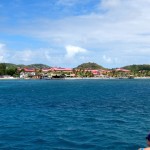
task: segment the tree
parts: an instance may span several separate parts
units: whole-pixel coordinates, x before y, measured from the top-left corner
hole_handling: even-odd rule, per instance
[[[1,63],[0,66],[0,75],[5,75],[6,73],[6,64],[5,63]]]
[[[6,69],[6,74],[12,76],[17,73],[17,68],[10,68]]]

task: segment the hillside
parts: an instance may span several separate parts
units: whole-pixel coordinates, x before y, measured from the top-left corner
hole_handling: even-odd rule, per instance
[[[95,63],[89,62],[88,63],[84,63],[76,67],[78,69],[105,69],[105,68]]]
[[[28,65],[27,67],[32,68],[49,68],[50,66],[43,64],[30,64],[32,65]]]
[[[137,71],[146,70],[150,71],[150,65],[146,64],[142,64],[144,65],[131,65],[123,67],[125,69],[127,69],[133,71]]]
[[[6,66],[6,68],[17,68],[17,65],[16,64],[6,63],[0,63],[1,64],[5,64]]]
[[[18,65],[10,63],[5,63],[6,67],[7,68],[18,68],[16,67],[25,68],[23,67],[32,68],[49,68],[50,66],[43,64],[32,64],[28,65],[20,64]],[[4,64],[4,63],[0,63],[0,64]]]

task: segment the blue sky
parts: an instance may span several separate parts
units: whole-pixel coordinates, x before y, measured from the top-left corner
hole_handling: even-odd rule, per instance
[[[95,62],[105,67],[111,68],[120,67],[131,64],[150,64],[150,0],[71,0],[0,0],[0,62],[6,62],[20,64],[43,63],[52,66],[71,67],[75,67],[84,62]]]

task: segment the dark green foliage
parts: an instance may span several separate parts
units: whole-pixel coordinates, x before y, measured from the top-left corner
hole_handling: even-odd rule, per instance
[[[150,71],[150,65],[146,64],[142,64],[144,65],[133,65],[122,67],[125,69],[131,70],[133,72],[137,72],[143,70],[145,70]]]
[[[0,75],[8,75],[18,77],[19,76],[19,72],[17,70],[18,67],[23,69],[23,68],[27,67],[28,68],[33,68],[37,69],[44,68],[49,68],[49,66],[47,65],[41,64],[37,64],[25,65],[21,64],[19,65],[8,63],[0,63]]]
[[[27,65],[20,64],[15,66],[21,68],[27,67],[25,66]]]
[[[9,68],[7,69],[6,70],[6,74],[12,76],[14,76],[17,72],[17,68]]]
[[[84,63],[80,65],[77,67],[75,68],[80,69],[105,69],[105,68],[95,63],[87,62],[89,63]]]
[[[15,64],[5,63],[0,63],[0,75],[6,75],[15,76],[13,75],[17,74],[17,68]]]
[[[6,73],[6,64],[5,63],[1,63],[0,66],[0,75],[5,75]]]
[[[43,64],[32,64],[28,65],[20,64],[18,65],[10,63],[5,63],[6,67],[9,68],[16,68],[20,67],[21,68],[26,68],[24,67],[29,68],[33,68],[37,69],[44,68],[49,68],[50,66]],[[0,64],[4,64],[2,63],[0,63]]]
[[[17,68],[17,65],[15,64],[9,63],[5,63],[7,69],[8,68]]]
[[[50,68],[50,66],[43,64],[32,64],[27,66],[29,68],[41,69],[39,68]]]

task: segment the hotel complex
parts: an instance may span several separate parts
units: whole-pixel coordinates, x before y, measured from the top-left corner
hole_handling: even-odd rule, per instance
[[[18,72],[20,73],[20,78],[32,78],[36,79],[49,78],[58,77],[73,78],[90,77],[100,77],[100,78],[104,77],[106,78],[111,77],[114,71],[114,70],[110,70],[96,69],[76,69],[56,67],[51,67],[53,68],[43,68],[39,69],[31,68],[18,68]],[[130,72],[130,70],[125,70],[127,69],[118,68],[120,69],[116,69],[115,68],[115,72],[120,72],[121,75],[125,77],[129,76]]]

